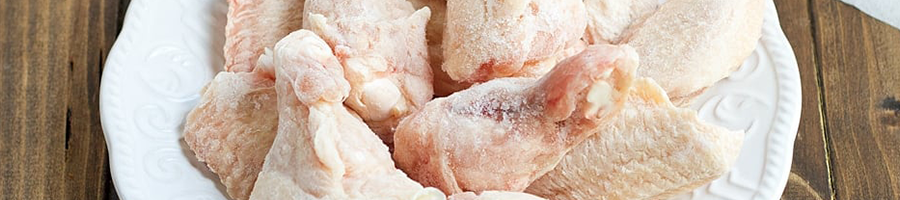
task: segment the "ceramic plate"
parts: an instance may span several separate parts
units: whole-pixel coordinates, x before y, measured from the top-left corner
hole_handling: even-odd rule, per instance
[[[185,116],[198,103],[199,91],[223,65],[222,47],[227,6],[224,0],[132,0],[126,15],[124,27],[110,54],[102,77],[100,106],[102,123],[109,151],[111,173],[119,196],[127,200],[150,199],[225,199],[226,195],[216,176],[208,171],[204,164],[197,162],[180,138]],[[738,71],[708,90],[692,107],[699,111],[701,118],[733,130],[748,130],[738,162],[731,171],[713,182],[676,198],[681,199],[776,199],[781,195],[789,173],[793,146],[800,115],[801,103],[800,79],[794,54],[780,27],[773,3],[768,2],[761,39],[757,48]]]

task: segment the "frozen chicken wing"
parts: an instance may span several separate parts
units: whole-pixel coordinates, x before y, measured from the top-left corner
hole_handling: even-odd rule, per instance
[[[276,110],[277,100],[274,87],[274,72],[271,65],[269,54],[263,54],[258,61],[257,67],[251,72],[220,72],[201,92],[201,99],[197,106],[187,115],[184,131],[184,141],[193,152],[198,160],[205,163],[211,171],[217,174],[224,185],[228,194],[234,199],[247,199],[252,189],[258,173],[262,167],[264,157],[267,153],[274,139],[277,126],[277,119]]]
[[[305,9],[309,16],[304,19],[304,27],[318,34],[330,45],[343,67],[344,73],[351,89],[345,104],[356,112],[387,144],[391,143],[393,131],[400,119],[424,105],[433,96],[432,73],[428,61],[428,50],[425,37],[425,28],[430,16],[430,10],[426,8],[414,10],[409,2],[402,0],[373,1],[355,0],[327,1],[323,0],[308,0]]]
[[[560,55],[566,49],[578,42],[583,34],[587,23],[584,4],[581,0],[456,0],[447,2],[446,19],[442,45],[444,62],[442,68],[453,80],[466,83],[478,83],[501,77],[539,77],[555,66],[559,58],[569,57]]]
[[[350,91],[350,84],[344,78],[342,67],[328,45],[312,32],[302,30],[291,34],[277,44],[274,51],[274,63],[276,67],[276,88],[278,96],[278,133],[257,181],[250,199],[444,199],[444,194],[433,188],[424,188],[395,167],[387,148],[357,115],[343,105]]]
[[[634,85],[621,112],[600,128],[598,132],[568,152],[554,169],[530,185],[526,192],[550,199],[664,199],[685,192],[714,180],[728,171],[737,159],[743,139],[743,133],[729,130],[699,120],[696,111],[685,108],[679,108],[671,103],[662,88],[649,79],[639,79]]]
[[[761,35],[763,8],[763,0],[669,0],[661,5],[658,11],[651,15],[630,37],[628,43],[636,49],[641,58],[641,68],[638,72],[639,76],[650,77],[659,83],[676,105],[685,105],[698,96],[707,88],[727,76],[739,67],[755,48]]]
[[[265,48],[271,48],[279,40],[288,34],[301,28],[302,23],[304,0],[227,0],[229,8],[227,16],[225,44],[224,48],[225,58],[225,71],[232,72],[250,72],[254,70],[258,59],[263,53]]]
[[[439,188],[450,195],[468,191],[480,192],[489,190],[522,191],[535,179],[553,168],[567,150],[592,134],[599,125],[618,110],[630,85],[637,62],[637,56],[632,48],[605,45],[588,47],[584,52],[563,61],[553,70],[540,79],[530,78],[504,78],[496,79],[430,102],[422,109],[403,120],[395,133],[395,145],[394,158],[400,168],[422,184]]]
[[[184,140],[200,162],[205,162],[211,171],[217,174],[224,185],[229,196],[234,199],[247,199],[263,163],[263,158],[267,153],[275,136],[277,124],[277,115],[275,115],[276,99],[274,85],[274,72],[270,66],[263,66],[267,61],[264,55],[265,49],[273,46],[276,41],[302,25],[302,12],[304,1],[300,0],[271,1],[255,0],[228,0],[229,8],[226,27],[225,56],[225,71],[218,74],[201,92],[200,103],[187,115],[184,132]]]
[[[205,163],[211,171],[217,174],[224,185],[229,196],[235,199],[247,199],[263,163],[263,159],[272,143],[277,128],[276,101],[274,86],[274,81],[265,74],[252,72],[221,72],[202,90],[199,104],[187,115],[184,131],[184,141],[193,152],[198,160]]]

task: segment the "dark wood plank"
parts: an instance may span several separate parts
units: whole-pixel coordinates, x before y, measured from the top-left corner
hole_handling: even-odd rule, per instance
[[[106,55],[111,47],[118,32],[119,0],[79,0],[73,5],[74,17],[71,26],[73,31],[71,39],[71,48],[69,57],[70,71],[69,83],[71,87],[68,111],[67,137],[66,182],[68,199],[103,199],[107,193],[107,189],[113,187],[109,183],[110,176],[105,142],[101,128],[99,112],[99,91],[101,74]]]
[[[38,1],[4,1],[2,12],[4,16],[0,21],[3,25],[2,44],[0,48],[0,59],[2,67],[0,78],[4,95],[0,96],[0,119],[2,139],[0,163],[4,166],[0,167],[1,196],[12,199],[64,199],[64,193],[58,191],[65,186],[63,177],[65,168],[65,132],[67,97],[69,88],[67,78],[69,74],[67,68],[68,42],[56,38],[68,38],[66,30],[57,30],[68,26],[67,20],[50,20],[54,19],[65,19],[71,12],[64,6],[72,2],[58,2],[50,0]]]
[[[803,95],[802,102],[801,119],[797,137],[794,146],[794,152],[790,179],[782,197],[786,199],[831,199],[832,189],[827,152],[825,148],[825,141],[821,109],[820,94],[818,89],[819,81],[816,68],[815,57],[815,46],[813,38],[809,5],[809,1],[787,0],[775,0],[782,28],[791,44],[798,61]]]
[[[104,199],[111,188],[106,150],[99,119],[98,94],[103,61],[118,31],[119,0],[38,0],[34,1],[0,1],[0,156],[0,199]]]
[[[812,200],[821,200],[826,199],[831,197],[828,196],[822,196],[819,191],[812,187],[809,181],[804,178],[800,177],[797,173],[792,172],[789,176],[788,181],[781,199],[791,200],[795,199]]]
[[[900,31],[874,19],[847,5],[833,0],[813,0],[813,12],[816,41],[818,49],[817,61],[822,78],[824,95],[826,130],[831,154],[834,179],[835,193],[838,199],[900,199],[900,129],[894,121],[900,116],[897,111],[892,109],[893,101],[892,97],[900,97],[900,41]]]

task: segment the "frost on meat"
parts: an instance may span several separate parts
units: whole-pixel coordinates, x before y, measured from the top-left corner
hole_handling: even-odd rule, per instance
[[[341,66],[329,47],[317,36],[305,29],[291,34],[277,44],[274,53],[277,78],[279,129],[272,149],[266,156],[266,160],[250,199],[379,199],[454,200],[506,200],[510,199],[533,200],[543,199],[532,195],[518,192],[486,191],[478,195],[471,193],[462,193],[448,197],[437,189],[423,186],[407,177],[403,172],[395,168],[387,148],[357,115],[343,105],[341,101],[349,95],[349,83],[343,76]]]
[[[584,40],[590,44],[619,44],[628,37],[631,30],[638,29],[647,18],[658,9],[661,2],[660,0],[584,0],[588,18],[588,22],[584,38]]]
[[[431,14],[430,8],[414,10],[411,4],[404,0],[367,1],[363,0],[308,0],[305,8],[308,15],[304,22],[304,28],[311,30],[323,38],[334,51],[344,69],[344,74],[352,89],[345,104],[354,110],[386,144],[390,146],[394,129],[401,118],[418,109],[433,97],[433,93],[431,68],[428,63],[428,50],[425,37],[425,28]]]
[[[277,136],[257,181],[251,199],[424,199],[444,198],[444,194],[432,188],[425,189],[418,183],[406,177],[404,173],[395,168],[387,148],[356,114],[346,108],[342,102],[350,92],[350,85],[344,76],[339,62],[325,42],[311,32],[302,30],[291,34],[277,44],[274,51],[277,80],[279,126]]]
[[[737,159],[743,140],[744,132],[732,131],[699,120],[696,111],[685,108],[679,108],[672,104],[661,87],[649,79],[641,79],[636,82],[621,112],[600,128],[598,132],[568,152],[554,169],[530,185],[526,192],[552,199],[666,199],[674,195],[686,192],[716,179],[728,171]]]
[[[277,125],[277,115],[274,115],[276,104],[274,73],[270,60],[263,56],[266,48],[271,48],[277,40],[294,30],[299,29],[302,23],[302,10],[304,1],[300,0],[268,1],[260,0],[228,0],[229,8],[227,18],[225,52],[225,71],[220,73],[203,90],[199,104],[187,116],[184,132],[184,141],[194,152],[199,161],[205,162],[211,171],[217,174],[224,185],[229,196],[234,199],[247,199],[263,163],[263,159],[274,139]]]
[[[225,71],[232,72],[250,72],[254,70],[258,59],[265,49],[273,47],[276,42],[288,34],[301,28],[302,23],[304,0],[228,0],[229,8],[227,16],[226,37],[224,49],[225,61]]]
[[[728,76],[740,66],[756,47],[761,34],[763,7],[763,0],[669,0],[660,6],[659,10],[649,17],[632,35],[627,43],[636,49],[641,59],[641,66],[638,75],[655,79],[664,88],[674,104],[681,106],[688,104],[706,89],[718,81]]]
[[[456,0],[447,2],[446,22],[442,45],[444,62],[442,68],[453,80],[468,83],[479,83],[502,77],[539,77],[550,70],[560,60],[571,55],[561,55],[565,50],[579,42],[584,32],[586,24],[584,3],[580,0]]]
[[[260,73],[250,72],[233,73],[229,72],[221,72],[204,88],[199,104],[188,115],[185,122],[184,139],[186,143],[193,151],[198,160],[206,163],[210,170],[218,175],[231,197],[235,199],[247,199],[263,162],[263,157],[267,153],[272,142],[277,125],[277,116],[273,115],[275,111],[276,99],[273,80]]]
[[[593,46],[581,53],[560,63],[556,68],[541,79],[527,78],[506,78],[496,79],[430,102],[422,109],[402,121],[395,135],[395,148],[394,157],[399,167],[416,180],[427,186],[434,186],[450,194],[472,191],[479,192],[489,190],[521,191],[542,174],[552,169],[567,150],[592,134],[603,121],[616,114],[630,85],[637,62],[636,54],[632,48],[625,46]]]

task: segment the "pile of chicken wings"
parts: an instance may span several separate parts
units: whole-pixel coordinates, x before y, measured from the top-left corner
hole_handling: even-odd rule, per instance
[[[224,69],[201,91],[202,99],[186,118],[184,140],[197,157],[216,173],[232,199],[662,199],[694,189],[719,177],[731,168],[739,154],[744,134],[701,121],[695,111],[682,107],[737,69],[756,46],[762,25],[763,0],[260,0],[228,0]]]

